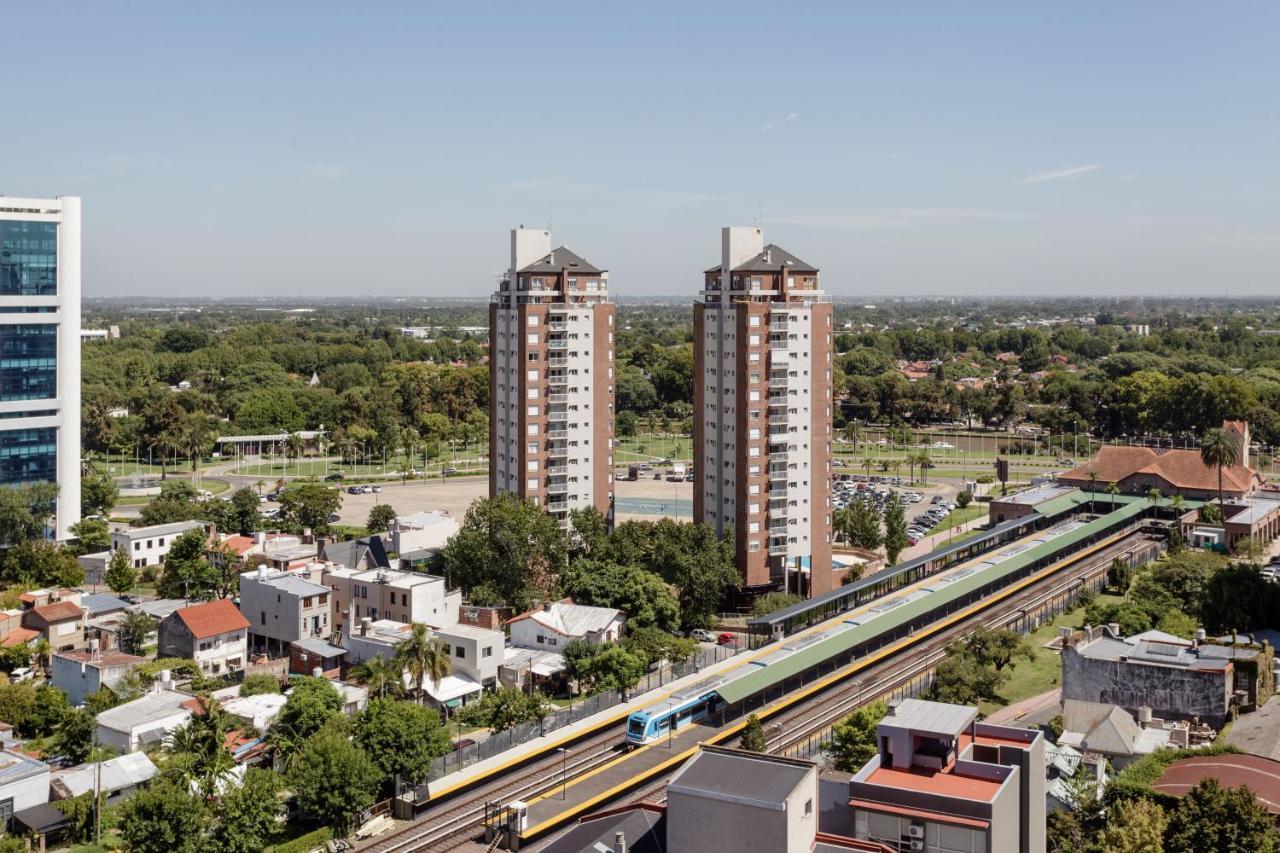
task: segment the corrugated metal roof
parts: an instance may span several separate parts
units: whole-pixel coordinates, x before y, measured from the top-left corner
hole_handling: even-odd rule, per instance
[[[1015,573],[1042,558],[1089,537],[1117,522],[1134,518],[1147,510],[1151,504],[1143,498],[1098,519],[1072,527],[1069,531],[1004,559],[998,554],[985,567],[952,584],[945,590],[894,606],[879,617],[862,622],[852,629],[824,638],[822,642],[811,645],[774,664],[748,672],[716,689],[725,702],[734,703],[842,653],[876,636],[889,627],[918,618],[943,603],[965,597],[989,583]]]

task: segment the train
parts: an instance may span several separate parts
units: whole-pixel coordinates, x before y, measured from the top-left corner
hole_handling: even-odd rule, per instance
[[[1105,517],[1091,521],[1069,520],[1042,531],[1030,539],[1015,542],[960,569],[938,576],[921,586],[875,604],[864,611],[848,615],[837,624],[820,631],[797,634],[776,649],[723,673],[698,682],[628,716],[624,745],[634,748],[654,743],[725,708],[774,687],[820,663],[840,659],[844,665],[912,633],[918,625],[926,624],[935,614],[950,613],[994,585],[1007,583],[1059,560],[1064,550],[1089,545],[1074,556],[1082,557],[1096,549],[1113,532],[1129,526],[1146,508],[1133,504]]]

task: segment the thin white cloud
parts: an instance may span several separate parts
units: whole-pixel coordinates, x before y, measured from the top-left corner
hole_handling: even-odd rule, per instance
[[[1018,182],[1017,185],[1024,185],[1042,182],[1072,178],[1096,171],[1102,168],[1100,164],[1087,164],[1085,165],[1072,166],[1034,173]]]
[[[772,122],[765,125],[760,129],[760,133],[766,133],[775,129],[781,125],[793,121],[799,117],[798,113],[795,112],[791,112],[778,122]]]
[[[346,177],[351,173],[348,168],[340,164],[325,162],[316,162],[305,165],[304,170],[304,178],[314,181],[335,181]]]

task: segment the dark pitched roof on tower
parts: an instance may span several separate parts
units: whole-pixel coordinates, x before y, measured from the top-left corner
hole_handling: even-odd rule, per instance
[[[785,267],[790,271],[812,273],[818,272],[817,268],[805,262],[783,249],[773,244],[768,244],[763,251],[740,265],[734,268],[733,272],[769,272],[776,271]]]
[[[551,253],[517,271],[524,273],[558,273],[563,269],[567,268],[573,271],[589,274],[597,274],[602,272],[580,256],[563,246],[554,249]]]

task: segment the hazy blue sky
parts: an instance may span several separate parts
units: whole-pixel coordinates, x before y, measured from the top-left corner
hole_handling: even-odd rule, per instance
[[[703,268],[718,261],[718,227],[763,219],[767,237],[818,266],[832,294],[1274,294],[1280,259],[1279,5],[1171,2],[1136,3],[589,3],[14,3],[3,7],[6,83],[0,134],[0,194],[84,196],[87,294],[486,295],[507,261],[507,228],[552,222],[555,239],[609,269],[618,294],[694,294]]]

